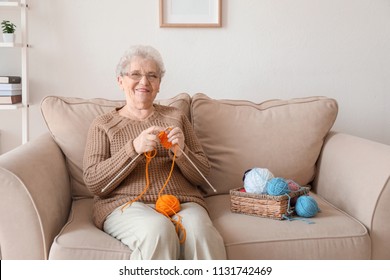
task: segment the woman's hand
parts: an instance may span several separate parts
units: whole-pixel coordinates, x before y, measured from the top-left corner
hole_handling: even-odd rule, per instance
[[[183,150],[185,145],[185,139],[183,131],[178,127],[175,127],[170,130],[168,130],[168,135],[167,133],[168,141],[172,143],[172,146],[170,150],[175,153],[175,149],[176,149],[176,155],[179,156],[182,154],[181,150]],[[175,148],[175,144],[176,145],[181,149],[179,149]]]
[[[141,133],[138,137],[133,140],[133,146],[136,152],[139,154],[152,151],[156,148],[159,142],[159,139],[157,135],[160,131],[164,130],[164,128],[156,126],[153,126],[148,128],[141,132]]]

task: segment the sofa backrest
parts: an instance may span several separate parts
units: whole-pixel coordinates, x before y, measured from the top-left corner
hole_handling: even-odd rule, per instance
[[[172,98],[155,102],[157,103],[176,107],[182,110],[189,118],[211,164],[211,170],[208,179],[217,190],[219,194],[228,193],[230,189],[242,186],[242,178],[245,171],[255,167],[267,168],[276,176],[295,180],[299,184],[306,185],[312,180],[315,174],[316,162],[320,153],[325,137],[335,122],[338,110],[337,102],[333,99],[324,97],[311,97],[286,100],[271,100],[258,104],[242,100],[214,100],[203,94],[196,94],[192,98],[186,93],[182,93]],[[74,198],[92,197],[84,183],[82,173],[82,164],[88,129],[94,118],[103,113],[125,104],[124,101],[117,101],[102,99],[87,99],[68,97],[48,96],[41,102],[41,111],[48,128],[53,138],[62,150],[65,156],[72,186],[72,194]],[[201,187],[205,190],[205,196],[214,194],[206,183]]]
[[[122,101],[107,100],[99,98],[93,99],[86,99],[71,97],[47,96],[41,101],[41,112],[48,128],[53,138],[62,150],[65,156],[67,166],[69,171],[73,198],[93,197],[86,187],[83,180],[83,158],[88,130],[94,118],[117,107],[123,106],[126,102]],[[172,98],[164,100],[157,100],[156,103],[176,107],[180,109],[190,118],[190,101],[191,97],[186,93],[182,93]]]
[[[293,180],[302,185],[310,183],[314,177],[315,173],[316,162],[327,134],[335,122],[338,111],[338,105],[334,99],[323,97],[315,97],[299,98],[288,100],[271,100],[258,104],[247,101],[235,100],[214,100],[203,94],[197,94],[192,97],[191,110],[192,122],[196,133],[209,159],[211,166],[211,171],[208,178],[211,184],[221,193],[228,193],[230,189],[237,188],[243,185],[242,179],[245,171],[255,167],[268,168],[275,176]],[[209,196],[214,193],[204,184],[203,188]]]

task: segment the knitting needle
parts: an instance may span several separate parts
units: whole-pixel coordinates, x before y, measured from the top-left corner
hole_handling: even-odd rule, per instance
[[[176,146],[188,160],[193,166],[202,177],[207,183],[216,194],[217,191],[206,178],[193,162],[183,150],[177,145]]]
[[[103,192],[107,189],[107,188],[111,186],[111,184],[123,174],[135,161],[141,154],[138,154],[135,158],[126,165],[114,178],[100,191]]]
[[[168,139],[167,135],[172,129],[172,127],[169,127],[164,130],[160,132],[158,136],[162,145],[167,149],[169,149],[172,145],[172,143],[168,141]],[[187,159],[193,166],[196,170],[202,177],[216,194],[217,191],[206,178],[193,162],[180,147],[179,145],[175,144],[174,147],[177,147]]]
[[[184,151],[177,145],[175,145],[182,153],[193,166],[196,170],[202,177],[205,181],[216,194],[217,191],[211,184],[207,179],[197,167]],[[129,163],[112,179],[101,191],[102,192],[103,192],[120,176],[127,170],[130,166],[141,154],[139,154]]]

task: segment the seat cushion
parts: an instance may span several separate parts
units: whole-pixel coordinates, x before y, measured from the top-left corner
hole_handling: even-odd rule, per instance
[[[73,203],[71,213],[67,223],[55,239],[51,247],[49,255],[49,259],[64,260],[93,260],[97,259],[120,260],[130,259],[131,252],[129,248],[121,242],[100,230],[93,224],[92,217],[92,211],[93,199],[89,198],[75,200]]]
[[[206,201],[214,224],[223,237],[229,259],[275,259],[279,260],[288,259],[330,259],[334,260],[341,259],[370,259],[371,243],[367,229],[358,221],[328,203],[315,194],[310,193],[317,202],[321,210],[315,217],[307,219],[299,218],[295,220],[277,220],[230,212],[230,194],[218,195],[207,197]],[[310,225],[308,221],[315,222]]]
[[[92,197],[92,195],[86,187],[83,180],[82,171],[83,158],[89,126],[96,117],[115,108],[123,106],[126,102],[122,101],[107,100],[99,98],[93,99],[86,99],[71,97],[48,96],[43,99],[41,106],[41,112],[48,128],[52,136],[63,152],[66,158],[67,166],[69,170],[72,189],[72,194],[74,198]],[[182,93],[172,98],[163,100],[157,100],[156,103],[175,107],[181,109],[190,119],[190,107],[191,97],[186,93]]]
[[[286,100],[272,100],[257,104],[248,101],[232,100],[214,100],[203,94],[197,94],[192,98],[191,111],[194,129],[210,161],[211,169],[208,179],[220,194],[227,193],[232,189],[242,186],[242,178],[245,171],[254,167],[267,168],[276,176],[294,180],[302,185],[308,184],[314,177],[317,160],[324,142],[325,137],[335,122],[338,111],[338,105],[334,99],[323,97],[311,97]],[[208,195],[213,195],[212,191],[205,184],[204,188]]]
[[[263,218],[234,213],[230,212],[230,195],[217,195],[206,198],[211,218],[215,226],[222,236],[224,240],[227,253],[229,259],[327,259],[370,259],[371,243],[367,230],[362,224],[315,195],[311,193],[318,203],[321,210],[314,218],[306,219],[307,221],[300,219],[290,221],[286,220],[275,220],[267,218]],[[88,260],[99,259],[118,260],[130,258],[131,250],[124,244],[95,227],[92,221],[92,209],[93,199],[87,198],[74,201],[69,221],[55,239],[50,250],[49,259],[59,259],[63,260],[72,259]],[[308,219],[314,224],[307,223]]]

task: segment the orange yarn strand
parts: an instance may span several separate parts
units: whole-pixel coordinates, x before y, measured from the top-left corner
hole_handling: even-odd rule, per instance
[[[176,156],[176,146],[174,150],[174,154],[173,156],[171,168],[168,176],[167,179],[164,184],[159,193],[159,197],[160,197],[162,192],[163,192],[164,189],[167,185],[172,175],[174,168]]]
[[[165,216],[170,219],[175,226],[175,229],[178,235],[178,236],[182,236],[179,241],[180,243],[184,243],[186,238],[186,232],[184,227],[182,224],[182,217],[178,213],[181,209],[179,200],[175,196],[171,195],[161,195],[163,191],[169,182],[173,172],[175,163],[177,147],[175,145],[171,168],[168,176],[163,186],[159,192],[158,196],[158,200],[156,202],[156,211],[157,211]],[[148,189],[150,184],[149,175],[149,165],[151,161],[157,154],[157,149],[152,152],[148,152],[144,154],[146,158],[145,173],[146,179],[146,185],[143,191],[134,199],[128,202],[122,206],[121,210],[123,211],[134,202],[138,200],[146,193]],[[161,144],[164,148],[169,149],[172,147],[172,143],[168,141],[168,139],[166,131],[161,131],[158,135]],[[176,214],[177,220],[171,218]]]
[[[157,150],[152,151],[154,152],[145,152],[144,154],[146,158],[145,176],[146,178],[146,185],[143,191],[134,199],[128,202],[122,206],[121,210],[123,211],[134,202],[138,200],[145,194],[148,189],[150,184],[148,168],[152,158],[154,158],[157,154]]]
[[[180,203],[176,196],[170,195],[161,195],[164,189],[167,185],[170,179],[173,172],[175,163],[177,146],[175,146],[174,150],[174,154],[170,171],[166,181],[161,189],[159,193],[159,197],[156,203],[156,210],[167,217],[175,224],[175,228],[178,235],[180,235],[180,231],[182,234],[182,238],[180,239],[180,243],[184,243],[186,236],[186,232],[184,227],[181,222],[182,218],[178,213],[181,209]],[[171,218],[174,214],[178,217],[178,221]],[[172,146],[170,142],[165,142],[165,144],[168,143]],[[166,132],[165,135],[166,138]],[[166,140],[167,141],[167,137]]]

